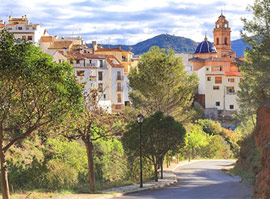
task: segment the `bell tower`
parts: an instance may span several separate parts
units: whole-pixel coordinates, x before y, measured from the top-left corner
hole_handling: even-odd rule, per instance
[[[230,54],[232,49],[231,46],[231,40],[230,36],[231,30],[230,30],[228,21],[226,19],[222,12],[215,24],[215,27],[213,31],[214,37],[214,44],[216,48],[218,57],[225,57],[225,56]]]

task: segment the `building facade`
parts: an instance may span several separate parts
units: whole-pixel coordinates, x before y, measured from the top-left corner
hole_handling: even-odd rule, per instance
[[[26,15],[25,15],[20,18],[14,18],[11,16],[9,16],[9,19],[7,24],[3,21],[5,20],[0,20],[0,30],[4,29],[4,28],[13,33],[16,39],[24,39],[32,42],[35,44],[39,44],[41,41],[41,37],[43,36],[47,36],[49,35],[46,29],[43,28],[39,25],[41,24],[31,24]]]
[[[104,48],[97,46],[95,42],[93,44],[93,48],[88,48],[84,41],[81,37],[64,37],[50,36],[47,31],[38,24],[34,24],[30,23],[26,15],[19,18],[14,18],[10,16],[7,24],[2,20],[0,20],[0,30],[5,29],[14,34],[15,38],[28,40],[36,45],[39,45],[42,50],[52,56],[54,61],[58,63],[67,62],[71,63],[74,67],[74,73],[79,83],[83,85],[84,89],[84,92],[89,92],[93,89],[98,89],[99,97],[98,105],[110,112],[115,112],[115,113],[123,111],[124,107],[130,104],[128,92],[129,92],[128,81],[128,74],[130,73],[131,67],[135,67],[138,59],[133,60],[132,57],[133,53],[129,51],[123,50],[120,45],[119,48]]]
[[[237,97],[236,93],[239,88],[238,84],[242,79],[242,75],[239,71],[237,64],[241,62],[244,58],[237,58],[235,52],[232,52],[231,43],[231,30],[228,22],[223,14],[221,14],[215,24],[213,31],[214,43],[208,41],[207,37],[198,45],[193,57],[189,60],[192,64],[192,70],[199,76],[199,84],[197,100],[205,109],[206,116],[215,119],[220,115],[225,116],[230,116],[238,110]]]
[[[84,88],[83,92],[90,93],[91,89],[95,89],[99,92],[98,101],[98,105],[108,112],[113,112],[115,113],[122,112],[125,105],[123,88],[124,84],[123,80],[124,72],[124,67],[114,56],[110,55],[100,55],[87,53],[83,54],[77,53],[67,53],[68,60],[74,67],[74,73],[78,81],[82,84]]]

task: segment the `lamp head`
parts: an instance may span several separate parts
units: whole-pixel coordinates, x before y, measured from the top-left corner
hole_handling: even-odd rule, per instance
[[[137,117],[138,124],[139,123],[143,123],[144,116],[140,113]]]

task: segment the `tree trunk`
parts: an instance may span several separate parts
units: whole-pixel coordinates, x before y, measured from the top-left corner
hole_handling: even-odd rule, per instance
[[[89,138],[85,140],[86,149],[87,149],[88,166],[88,173],[89,177],[90,187],[91,192],[95,193],[94,192],[96,191],[95,184],[94,166],[93,155],[93,144],[90,140],[90,138]]]
[[[3,199],[10,199],[10,195],[8,181],[8,177],[7,168],[6,164],[5,155],[2,149],[3,147],[3,143],[1,138],[0,143],[0,153],[1,169],[1,186]]]
[[[156,164],[154,164],[155,176],[155,181],[158,182],[158,165]]]
[[[166,157],[167,165],[167,169],[170,165],[170,163],[169,154],[167,153]]]
[[[162,157],[160,162],[161,174],[161,179],[163,179],[163,159]]]
[[[192,147],[192,159],[196,158],[194,156],[194,147]]]

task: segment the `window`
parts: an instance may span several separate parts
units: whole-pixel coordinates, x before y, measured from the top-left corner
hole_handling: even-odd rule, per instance
[[[77,76],[84,76],[85,71],[77,71]]]
[[[219,66],[219,71],[222,71],[222,66]]]
[[[28,36],[28,40],[32,40],[32,36]]]
[[[98,72],[98,80],[101,81],[103,80],[103,72]]]
[[[129,106],[130,105],[130,101],[125,101],[125,106]]]
[[[226,36],[224,41],[225,45],[229,44],[227,42],[227,38]]]
[[[99,60],[100,64],[100,67],[103,67],[103,60]]]
[[[12,30],[12,28],[8,28],[8,30]]]
[[[104,84],[100,83],[98,85],[98,90],[99,92],[103,92],[103,85]]]
[[[228,82],[233,82],[231,83],[235,82],[235,79],[234,78],[228,78]]]
[[[219,90],[219,86],[213,86],[213,90]]]
[[[121,71],[117,71],[117,80],[122,80],[121,75]]]
[[[211,77],[207,77],[207,81],[211,81]]]
[[[222,83],[222,77],[215,77],[215,83],[220,84]]]
[[[76,60],[76,64],[80,64],[80,60]]]
[[[106,94],[103,95],[104,99],[106,99]]]
[[[26,36],[22,36],[22,39],[26,40]]]
[[[230,105],[230,109],[234,109],[234,105]]]
[[[94,81],[95,80],[95,76],[90,76],[89,79],[90,81]]]
[[[18,30],[22,30],[22,27],[18,27]]]
[[[121,83],[119,81],[117,84],[117,91],[122,91]]]
[[[117,102],[120,103],[122,102],[122,98],[121,94],[117,94]]]
[[[220,106],[220,102],[216,102],[216,106]]]
[[[217,38],[216,41],[217,45],[219,45],[219,38]]]
[[[116,105],[115,108],[117,109],[121,109],[121,105]]]
[[[126,62],[124,61],[126,61],[126,57],[124,56],[122,56],[122,61]]]
[[[227,94],[235,94],[235,92],[234,87],[227,87]]]

